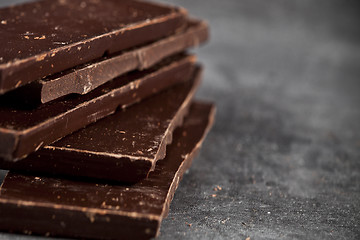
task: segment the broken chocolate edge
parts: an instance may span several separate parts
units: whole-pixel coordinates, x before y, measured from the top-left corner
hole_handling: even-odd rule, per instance
[[[159,226],[155,237],[159,236],[161,224],[163,219],[167,217],[170,207],[170,205],[174,196],[175,192],[178,187],[183,176],[186,170],[189,169],[194,159],[198,155],[205,140],[208,134],[213,126],[215,119],[216,112],[216,108],[214,104],[211,104],[211,108],[209,112],[207,126],[201,138],[192,150],[190,156],[185,156],[190,160],[184,160],[180,165],[174,176],[173,180],[168,191],[166,199],[163,205],[163,209],[161,214],[160,217]],[[194,101],[194,102],[203,104],[207,104],[205,102],[201,102],[197,100]]]

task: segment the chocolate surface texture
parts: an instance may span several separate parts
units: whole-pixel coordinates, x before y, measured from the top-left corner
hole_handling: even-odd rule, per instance
[[[52,178],[28,176],[10,172],[6,177],[1,188],[0,197],[0,229],[12,232],[21,232],[27,234],[38,234],[48,236],[55,236],[100,239],[148,239],[157,235],[163,218],[167,215],[174,193],[183,174],[189,167],[200,147],[206,134],[213,123],[214,115],[214,107],[210,104],[196,102],[192,104],[190,112],[182,127],[175,130],[174,135],[174,142],[168,148],[166,158],[158,162],[154,171],[150,173],[149,177],[133,185],[111,185]]]
[[[0,168],[40,173],[48,175],[69,175],[77,177],[86,177],[125,182],[136,182],[146,177],[150,171],[154,169],[157,161],[164,158],[166,154],[166,145],[171,143],[173,130],[182,124],[184,117],[188,112],[191,101],[201,81],[201,71],[199,68],[190,81],[186,81],[128,108],[117,112],[48,146],[44,147],[26,158],[16,162],[0,161]]]
[[[121,107],[125,107],[167,88],[177,83],[188,80],[193,76],[195,57],[181,55],[164,61],[151,69],[140,72],[133,72],[109,82],[89,93],[83,96],[53,101],[49,103],[40,105],[35,109],[20,109],[21,103],[19,107],[15,101],[0,100],[0,157],[6,160],[11,161],[23,158],[32,152],[57,140],[98,120],[115,112],[116,108]]]
[[[0,9],[0,41],[2,48],[0,48],[0,94],[41,78],[88,62],[103,56],[144,44],[172,34],[183,29],[187,13],[184,9],[146,2],[129,0],[53,0],[44,0]]]
[[[143,46],[126,51],[119,54],[110,55],[93,62],[78,66],[74,68],[31,83],[6,94],[11,95],[19,101],[23,101],[26,104],[34,105],[48,102],[72,93],[81,94],[85,94],[108,81],[125,73],[135,70],[142,70],[150,68],[165,58],[185,50],[188,48],[197,46],[207,40],[209,35],[207,23],[196,20],[188,20],[186,28],[181,32]]]

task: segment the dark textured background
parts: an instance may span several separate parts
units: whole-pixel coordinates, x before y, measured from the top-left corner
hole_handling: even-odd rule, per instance
[[[162,224],[160,239],[259,239],[360,239],[360,40],[360,5],[357,1],[305,0],[223,0],[178,0],[170,2],[187,7],[191,14],[209,20],[212,32],[212,38],[210,43],[198,51],[200,60],[206,67],[204,83],[197,97],[217,102],[218,110],[216,124],[204,144],[201,154],[195,161],[189,173],[185,175],[172,203],[169,216]],[[43,239],[38,237],[30,237],[0,233],[0,239],[11,240]],[[1,0],[0,5],[8,5],[11,1]],[[222,189],[217,191],[213,190],[218,186]]]

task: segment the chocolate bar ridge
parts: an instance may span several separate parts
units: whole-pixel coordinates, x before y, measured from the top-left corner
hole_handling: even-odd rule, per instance
[[[95,178],[110,181],[117,181],[131,183],[135,183],[146,177],[155,167],[157,161],[164,158],[166,154],[166,146],[171,143],[174,130],[182,124],[184,118],[187,114],[193,97],[201,82],[201,69],[196,69],[191,80],[179,84],[125,110],[120,110],[113,114],[50,145],[44,147],[26,158],[16,162],[0,161],[0,168],[51,176],[55,175],[88,178]],[[112,139],[108,143],[106,139]]]
[[[207,40],[209,36],[209,30],[206,22],[197,20],[187,20],[187,26],[185,30],[170,36],[138,48],[135,48],[116,55],[103,58],[97,61],[73,68],[73,69],[54,75],[44,79],[33,82],[8,93],[27,104],[35,105],[48,102],[72,93],[81,94],[85,94],[108,81],[125,73],[135,70],[142,70],[150,68],[165,58],[185,50],[188,48],[197,46]]]
[[[57,101],[42,105],[38,109],[30,111],[14,110],[11,108],[0,109],[0,114],[2,118],[0,122],[0,156],[6,160],[13,161],[26,157],[30,153],[63,137],[83,127],[115,112],[116,108],[120,106],[124,108],[145,98],[180,82],[189,80],[193,73],[194,68],[195,56],[190,56],[180,57],[176,61],[168,63],[165,66],[157,67],[141,72],[134,72],[116,79],[96,89],[90,93],[73,99]],[[11,125],[14,121],[16,125]]]
[[[151,67],[165,58],[185,50],[187,48],[196,46],[204,42],[208,39],[208,28],[206,22],[193,22],[189,28],[184,32],[179,33],[145,46],[105,60],[94,64],[91,64],[83,68],[66,75],[64,83],[62,77],[48,81],[44,80],[40,81],[42,85],[41,94],[41,102],[43,103],[48,102],[71,93],[85,94],[111,79],[127,72],[135,70],[143,70]],[[76,82],[77,89],[69,89],[68,86],[74,86],[75,81]]]
[[[45,0],[0,9],[1,22],[0,31],[9,32],[0,36],[0,43],[4,46],[0,52],[0,94],[41,78],[99,58],[105,55],[117,52],[171,35],[183,27],[187,13],[185,9],[146,2],[124,0],[120,1],[114,0],[71,0],[59,0],[55,1]]]
[[[4,231],[17,232],[28,234],[36,234],[48,236],[73,237],[92,239],[148,239],[158,235],[162,219],[166,217],[169,210],[169,206],[175,191],[184,173],[190,166],[193,159],[197,154],[206,136],[214,121],[215,109],[213,105],[205,103],[196,102],[191,105],[191,110],[182,127],[174,131],[174,143],[168,147],[167,156],[157,164],[155,171],[150,173],[149,177],[134,185],[128,186],[100,184],[88,182],[79,182],[70,180],[29,176],[9,172],[5,179],[0,191],[0,229]],[[91,201],[86,201],[86,198],[91,198]]]

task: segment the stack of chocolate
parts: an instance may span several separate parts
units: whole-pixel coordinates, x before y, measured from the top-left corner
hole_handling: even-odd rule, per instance
[[[46,0],[0,9],[0,126],[0,168],[9,170],[0,189],[0,230],[19,233],[80,238],[107,239],[147,239],[158,235],[161,221],[166,216],[175,191],[184,172],[191,164],[213,122],[215,109],[212,104],[192,100],[200,84],[202,67],[196,63],[196,57],[184,51],[207,41],[209,28],[205,22],[188,18],[186,10],[181,8],[134,0]]]

